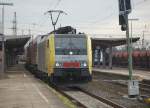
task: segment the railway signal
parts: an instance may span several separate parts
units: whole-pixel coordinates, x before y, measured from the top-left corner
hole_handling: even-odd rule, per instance
[[[131,1],[129,0],[119,0],[119,14],[126,14],[124,13],[128,14],[131,13]]]
[[[121,29],[122,31],[126,31],[127,29],[127,25],[128,21],[127,23],[128,18],[127,17],[130,12],[131,14],[131,4],[130,0],[119,0],[119,25],[121,25]]]
[[[119,24],[120,24],[123,31],[126,31],[127,45],[128,55],[128,59],[129,73],[129,79],[132,80],[132,56],[131,52],[132,48],[131,50],[131,44],[129,34],[129,29],[128,18],[128,14],[131,13],[131,5],[130,0],[119,0],[119,17],[120,15],[119,20]]]
[[[128,93],[129,97],[134,97],[138,95],[139,95],[139,86],[138,81],[133,80],[132,75],[132,49],[129,33],[129,29],[128,18],[128,14],[131,13],[131,1],[129,0],[119,0],[119,25],[121,25],[121,29],[122,31],[126,31],[127,44],[128,60],[129,77],[128,86]]]

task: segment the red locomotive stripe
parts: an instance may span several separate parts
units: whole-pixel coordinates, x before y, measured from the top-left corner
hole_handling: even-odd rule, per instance
[[[78,62],[64,62],[63,65],[63,67],[68,68],[79,68],[80,67],[80,63]]]

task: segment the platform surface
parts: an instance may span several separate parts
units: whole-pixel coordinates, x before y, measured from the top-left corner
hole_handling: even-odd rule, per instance
[[[67,108],[64,104],[55,94],[48,86],[48,85],[41,81],[35,78],[34,77],[34,76],[27,72],[23,67],[24,66],[15,66],[17,67],[13,67],[8,70],[5,76],[5,78],[1,78],[0,81],[0,108]]]
[[[107,69],[99,68],[95,67],[94,69],[93,67],[93,71],[102,72],[111,73],[125,75],[129,75],[129,73],[128,69],[124,68],[115,68],[115,67],[111,69]],[[150,71],[138,70],[134,69],[133,72],[133,76],[137,76],[143,79],[145,79],[150,80]]]

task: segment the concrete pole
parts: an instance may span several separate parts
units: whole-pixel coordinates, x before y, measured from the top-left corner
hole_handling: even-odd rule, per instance
[[[106,68],[106,57],[105,59],[106,52],[106,48],[103,48],[102,52],[103,54],[103,68]]]
[[[93,57],[92,62],[92,66],[96,67],[95,66],[95,61],[94,63],[95,59],[95,48],[96,50],[95,46],[92,50],[92,59]]]
[[[112,69],[112,46],[110,44],[109,49],[109,68]]]
[[[5,43],[4,30],[4,14],[5,16],[4,11],[4,7],[5,5],[10,6],[14,5],[11,3],[0,3],[0,5],[4,6],[2,8],[2,67],[1,72],[2,70],[2,75],[5,71]]]
[[[128,48],[127,46],[128,54],[128,62],[129,76],[129,80],[132,80],[132,51],[131,44],[129,36],[129,28],[128,19],[128,15],[126,15],[127,28],[126,32],[127,42]]]
[[[132,18],[134,19],[129,19],[127,20],[131,21],[131,48],[132,46],[132,36],[133,38],[132,34],[133,35],[132,22],[133,21],[138,21],[140,19],[136,18]]]
[[[101,65],[100,61],[101,57],[101,49],[100,48],[96,49],[98,50],[98,56],[97,54],[98,60],[98,67],[102,66]]]
[[[16,12],[14,12],[14,16],[13,25],[13,35],[16,36],[17,36],[17,23]]]
[[[131,44],[129,36],[129,26],[128,19],[128,15],[126,7],[126,1],[124,0],[124,8],[125,12],[126,26],[126,32],[127,44],[128,58],[128,64],[129,76],[129,80],[132,80],[132,51]]]
[[[22,31],[22,37],[24,34],[24,30],[22,28],[21,33]]]
[[[3,4],[2,13],[2,70],[1,68],[2,74],[5,72],[5,45],[4,32],[4,6]]]

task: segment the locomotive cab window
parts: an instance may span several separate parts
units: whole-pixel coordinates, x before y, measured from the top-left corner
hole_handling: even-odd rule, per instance
[[[57,55],[69,55],[71,51],[73,55],[85,55],[87,54],[87,50],[85,49],[87,49],[86,38],[84,37],[73,37],[67,38],[69,37],[65,38],[67,37],[56,37],[55,40],[55,50]]]

